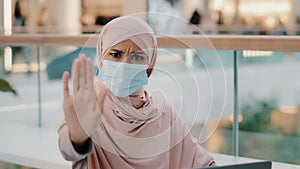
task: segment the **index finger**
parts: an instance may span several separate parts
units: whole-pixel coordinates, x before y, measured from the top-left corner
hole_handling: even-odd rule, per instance
[[[94,66],[90,58],[87,58],[86,72],[87,74],[87,84],[90,86],[88,87],[94,88]]]
[[[78,61],[78,59],[74,59],[72,63],[72,73],[71,71],[72,75],[74,74],[76,65]]]
[[[78,90],[80,86],[79,82],[80,74],[79,72],[81,68],[80,62],[76,61],[75,61],[76,63],[74,67],[74,70],[72,78],[73,86],[73,93],[74,93]]]

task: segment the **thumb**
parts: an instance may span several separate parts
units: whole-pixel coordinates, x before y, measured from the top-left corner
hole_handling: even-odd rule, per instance
[[[68,81],[69,79],[69,73],[66,71],[64,71],[62,79],[63,83],[63,88],[64,98],[69,97],[70,96],[69,89]]]

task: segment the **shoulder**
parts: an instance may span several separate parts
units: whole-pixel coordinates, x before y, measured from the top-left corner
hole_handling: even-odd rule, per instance
[[[164,111],[163,112],[163,116],[167,116],[170,120],[172,123],[176,121],[176,120],[180,120],[180,121],[182,120],[179,113],[178,112],[170,103],[166,102]]]

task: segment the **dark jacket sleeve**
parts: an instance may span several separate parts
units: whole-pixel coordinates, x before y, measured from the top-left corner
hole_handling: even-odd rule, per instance
[[[93,145],[92,141],[89,139],[85,146],[87,147],[85,152],[82,151],[82,148],[79,147],[75,148],[69,136],[69,130],[68,126],[64,121],[59,128],[58,131],[58,135],[59,141],[58,139],[59,144],[59,148],[62,155],[67,161],[77,162],[82,161],[87,161],[83,159],[85,159],[92,153],[92,149]]]

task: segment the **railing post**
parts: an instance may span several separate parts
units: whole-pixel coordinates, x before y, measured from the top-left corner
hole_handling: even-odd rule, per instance
[[[234,97],[233,95],[234,107],[233,124],[233,139],[232,146],[233,154],[234,156],[238,156],[239,154],[239,134],[238,114],[239,111],[237,110],[239,109],[238,106],[238,60],[239,62],[236,49],[234,52],[233,69],[233,82],[234,92],[233,90]]]
[[[42,122],[41,107],[42,106],[41,101],[41,78],[40,63],[40,46],[38,46],[37,49],[37,64],[38,68],[37,75],[38,95],[38,127],[41,127],[42,126]]]

